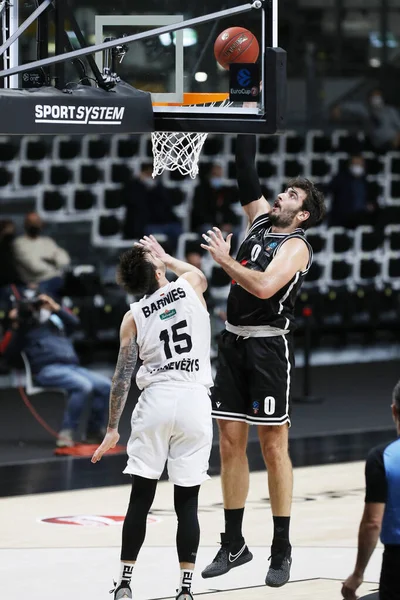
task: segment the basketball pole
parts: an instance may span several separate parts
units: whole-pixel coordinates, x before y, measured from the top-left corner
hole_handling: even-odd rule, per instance
[[[132,35],[95,45],[52,57],[18,66],[0,71],[0,77],[7,77],[33,69],[37,69],[98,52],[124,44],[146,39],[175,31],[202,24],[224,17],[229,17],[263,7],[263,0],[256,0],[252,3],[244,4],[234,8],[216,12],[204,16],[191,19],[174,24],[152,29],[152,30]],[[43,4],[24,22],[13,36],[0,49],[0,54],[14,42],[19,38],[22,33],[43,11],[49,4],[52,0],[45,0]]]

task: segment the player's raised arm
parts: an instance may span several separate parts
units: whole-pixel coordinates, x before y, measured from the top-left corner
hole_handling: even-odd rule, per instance
[[[236,147],[236,170],[240,201],[249,219],[250,224],[259,216],[270,212],[271,208],[268,202],[262,194],[261,188],[256,168],[255,155],[256,157],[256,135],[241,134],[237,136]]]
[[[162,247],[153,236],[145,236],[140,240],[140,244],[156,255],[159,259],[163,261],[167,268],[169,269],[179,277],[185,275],[185,277],[194,288],[202,293],[206,291],[208,285],[207,280],[203,272],[192,264],[179,260],[166,253]]]
[[[132,377],[138,356],[138,348],[136,340],[136,326],[134,320],[130,311],[125,314],[120,330],[120,348],[116,367],[111,386],[109,410],[109,418],[106,436],[101,444],[95,452],[92,458],[93,463],[98,462],[109,449],[115,447],[119,440],[119,436],[118,429],[120,418],[124,409],[131,384]]]
[[[272,297],[292,279],[297,272],[305,271],[310,259],[309,250],[303,240],[296,238],[286,241],[264,272],[251,270],[243,266],[230,256],[230,238],[225,241],[219,228],[213,227],[214,231],[210,230],[203,236],[207,243],[201,245],[204,249],[208,250],[218,264],[224,269],[226,273],[248,292],[261,299],[267,299]]]

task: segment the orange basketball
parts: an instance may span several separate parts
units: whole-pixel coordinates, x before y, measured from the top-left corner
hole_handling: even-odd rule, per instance
[[[253,34],[248,30],[240,27],[231,27],[220,33],[215,42],[214,47],[214,54],[217,61],[223,68],[227,69],[231,63],[256,63],[259,53],[259,45],[257,40]]]

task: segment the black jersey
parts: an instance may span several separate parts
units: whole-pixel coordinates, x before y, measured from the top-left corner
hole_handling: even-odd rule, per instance
[[[296,297],[312,261],[312,248],[305,238],[304,230],[299,228],[291,233],[272,233],[269,216],[265,214],[255,219],[239,249],[236,260],[247,268],[258,271],[265,271],[283,243],[289,239],[296,238],[303,239],[309,248],[310,258],[306,270],[302,272],[297,272],[288,284],[278,291],[273,297],[266,299],[261,299],[248,292],[235,282],[232,281],[227,303],[227,322],[235,326],[268,326],[275,327],[285,330],[291,330],[295,329],[294,316],[294,305]]]

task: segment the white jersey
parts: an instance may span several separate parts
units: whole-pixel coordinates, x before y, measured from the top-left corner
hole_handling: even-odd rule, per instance
[[[169,283],[150,295],[143,298],[130,306],[136,324],[139,355],[143,363],[137,374],[136,381],[139,389],[143,389],[153,383],[170,382],[200,383],[208,388],[213,385],[211,372],[210,355],[211,328],[209,314],[191,285],[183,278],[178,278],[177,281]]]

